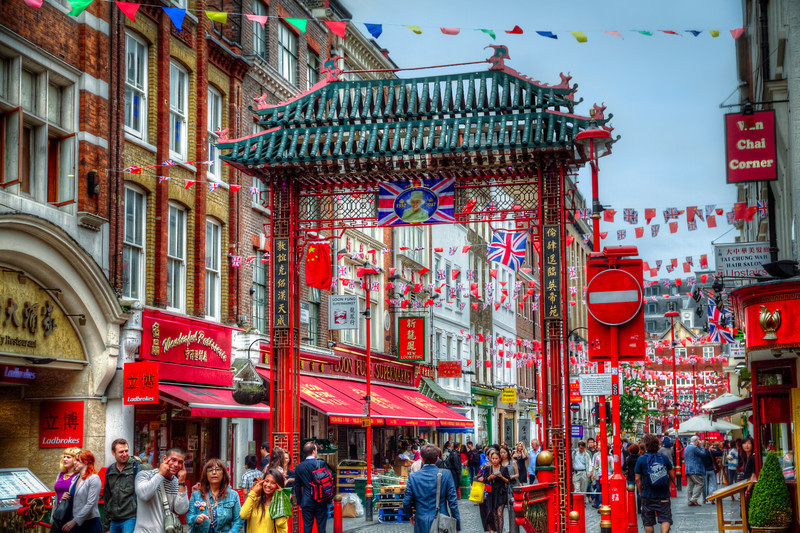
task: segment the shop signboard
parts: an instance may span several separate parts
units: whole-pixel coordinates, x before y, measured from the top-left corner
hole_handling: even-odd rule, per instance
[[[556,226],[545,226],[543,232],[542,260],[543,264],[543,298],[544,319],[562,319],[562,273],[560,228]]]
[[[10,365],[5,365],[1,367],[2,369],[2,375],[0,375],[0,382],[4,383],[25,384],[31,384],[35,382],[36,378],[36,372],[29,368]]]
[[[517,399],[517,392],[516,388],[503,388],[501,394],[501,403],[511,404],[516,403]]]
[[[438,364],[438,378],[462,378],[462,366],[460,361],[440,361]]]
[[[612,374],[608,373],[601,374],[579,374],[579,388],[581,396],[608,396],[612,395]]]
[[[159,400],[158,387],[158,363],[154,361],[143,361],[139,362],[129,362],[124,364],[123,369],[123,403],[126,405],[134,405],[157,404]]]
[[[726,149],[727,183],[735,183],[755,181],[769,181],[777,179],[775,128],[774,110],[767,110],[748,114],[742,113],[725,114]]]
[[[398,342],[398,348],[397,352],[399,361],[420,361],[425,359],[426,339],[425,317],[398,317],[398,324],[397,332]]]
[[[142,342],[140,350],[140,359],[169,363],[198,366],[210,369],[231,370],[230,356],[232,347],[232,337],[233,329],[223,325],[149,309],[143,312],[142,321],[143,325]]]
[[[308,302],[300,302],[300,325],[310,325],[310,307]]]
[[[45,401],[40,404],[39,413],[40,418],[39,431],[39,448],[60,448],[83,447],[84,421],[84,401]]]
[[[583,437],[583,426],[581,425],[573,425],[575,424],[571,425],[571,437],[574,438],[582,439]]]
[[[356,295],[329,295],[328,318],[328,330],[357,330],[359,326],[358,318],[359,308],[359,301]]]
[[[570,388],[569,403],[581,403],[581,397],[579,380],[577,376],[573,377],[570,377]]]
[[[770,276],[763,267],[763,264],[771,262],[768,242],[751,242],[747,243],[715,244],[716,275],[728,278],[766,276]]]

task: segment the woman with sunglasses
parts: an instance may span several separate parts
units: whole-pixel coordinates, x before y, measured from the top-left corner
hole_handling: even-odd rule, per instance
[[[230,486],[230,477],[222,461],[212,457],[205,465],[202,471],[199,489],[192,492],[189,504],[189,510],[186,517],[186,521],[192,528],[192,533],[237,533],[243,524],[239,515],[241,506],[238,494]]]

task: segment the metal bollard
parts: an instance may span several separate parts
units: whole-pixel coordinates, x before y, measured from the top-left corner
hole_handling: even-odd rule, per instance
[[[365,521],[369,522],[373,522],[373,487],[370,483],[366,486],[365,503]]]
[[[343,533],[343,517],[342,502],[343,496],[340,494],[336,494],[333,505],[334,505],[333,528],[333,533]]]
[[[600,533],[612,533],[611,510],[610,506],[606,505],[602,505],[599,510],[599,514],[601,515],[600,528]]]
[[[627,533],[638,533],[638,515],[636,501],[636,489],[635,485],[627,485],[627,500],[628,504],[627,509],[627,518],[628,522],[627,529]]]
[[[626,529],[627,516],[626,509],[627,504],[626,487],[627,483],[625,477],[620,474],[614,474],[610,479],[610,488],[609,492],[610,496],[611,518],[614,532],[620,532]]]
[[[584,533],[586,528],[585,527],[585,498],[584,494],[572,494],[572,507],[573,511],[578,513],[578,527],[577,531],[580,533]]]

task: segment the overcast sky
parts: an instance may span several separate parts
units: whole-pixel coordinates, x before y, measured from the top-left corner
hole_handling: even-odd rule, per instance
[[[742,26],[741,2],[730,0],[673,0],[667,3],[637,0],[555,0],[478,2],[473,0],[343,0],[362,34],[368,35],[363,23],[383,23],[383,33],[376,42],[388,49],[393,60],[402,68],[476,61],[488,58],[487,44],[507,44],[511,58],[506,64],[531,78],[554,84],[560,81],[559,72],[570,73],[579,87],[576,97],[585,99],[575,112],[586,116],[593,102],[604,103],[614,116],[611,123],[621,140],[615,144],[612,155],[600,160],[600,201],[618,210],[615,224],[601,222],[601,230],[610,232],[604,245],[636,244],[644,261],[694,258],[696,268],[700,254],[707,253],[713,269],[713,242],[732,242],[735,235],[723,217],[717,217],[718,227],[709,231],[701,220],[696,231],[688,232],[685,216],[681,217],[678,233],[670,234],[661,213],[664,208],[714,204],[729,211],[735,199],[735,187],[725,183],[723,114],[734,110],[720,109],[719,104],[738,102],[734,41],[729,30]],[[644,225],[644,207],[658,208],[655,223],[661,224],[658,238],[652,238],[647,227],[643,239],[634,239],[633,225],[622,222],[622,209],[628,207],[639,210],[639,226]],[[579,186],[586,199],[591,197],[590,174],[586,168],[580,173]],[[438,69],[398,74],[405,77],[443,73]],[[440,27],[461,27],[459,36],[442,35]],[[570,31],[584,31],[589,42],[578,43]],[[484,70],[483,64],[451,69],[460,72]],[[535,31],[551,31],[559,36],[557,40],[540,37]],[[616,241],[616,229],[627,229],[627,240]],[[524,30],[524,35],[506,35],[516,24]],[[496,31],[497,40],[475,29],[479,27]],[[421,26],[423,33],[417,36],[403,25]],[[619,31],[623,38],[607,35],[603,31]],[[705,30],[696,38],[685,30]],[[644,36],[631,30],[651,31],[654,36]],[[679,267],[670,277],[686,276]],[[719,30],[719,37],[713,39],[707,30]],[[675,30],[681,36],[665,34],[659,30]]]

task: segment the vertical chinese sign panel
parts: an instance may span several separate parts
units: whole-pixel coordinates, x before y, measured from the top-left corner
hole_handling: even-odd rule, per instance
[[[560,230],[558,226],[545,226],[543,233],[542,255],[543,271],[543,295],[544,319],[562,319],[562,288],[561,277],[562,273],[561,254],[561,241]]]
[[[123,401],[125,405],[131,405],[154,404],[158,403],[158,363],[154,361],[141,361],[143,362],[125,363],[123,369]]]
[[[398,320],[398,361],[420,361],[425,359],[425,317],[400,317]]]
[[[39,448],[57,448],[82,447],[84,430],[84,401],[50,401],[40,403]]]
[[[288,328],[290,324],[290,304],[289,271],[290,267],[289,260],[289,239],[277,239],[274,241],[273,276],[274,282],[273,323],[275,328]]]

